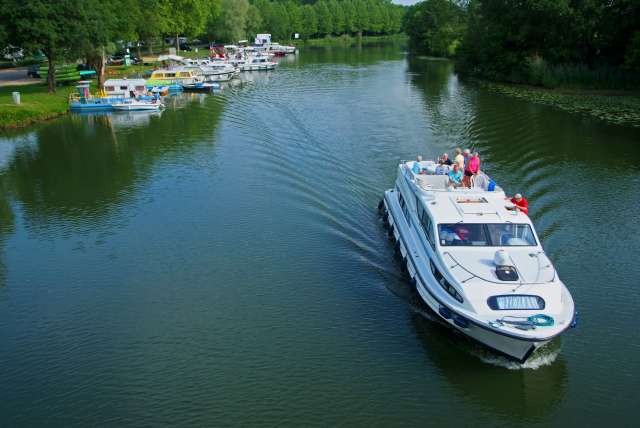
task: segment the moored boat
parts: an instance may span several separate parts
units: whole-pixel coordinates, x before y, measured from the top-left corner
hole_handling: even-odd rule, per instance
[[[513,209],[505,199],[505,192],[484,174],[477,174],[470,188],[453,186],[447,175],[434,175],[434,162],[403,161],[399,164],[395,187],[386,191],[380,206],[393,238],[417,293],[444,323],[468,337],[508,357],[524,362],[535,350],[561,334],[575,323],[575,307],[571,294],[560,279],[552,263],[544,251],[530,219],[526,214]]]
[[[156,111],[160,110],[163,106],[162,102],[158,100],[149,101],[133,100],[127,100],[129,101],[118,102],[112,104],[112,109],[120,111]]]
[[[256,57],[251,57],[243,64],[239,66],[241,71],[266,71],[275,69],[277,63],[270,61],[269,57],[261,56],[254,56]]]

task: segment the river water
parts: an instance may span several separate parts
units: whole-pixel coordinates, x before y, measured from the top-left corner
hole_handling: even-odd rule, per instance
[[[276,72],[247,75],[244,82],[213,95],[188,95],[172,98],[162,115],[69,116],[0,139],[0,426],[277,425],[478,425],[483,426],[632,425],[639,404],[640,332],[635,316],[640,308],[640,233],[636,216],[640,209],[640,139],[637,131],[496,94],[456,78],[451,63],[406,57],[399,45],[384,45],[355,48],[305,49],[296,57],[287,58]],[[509,193],[520,191],[529,199],[533,219],[547,251],[577,302],[579,325],[521,366],[470,344],[435,323],[411,293],[375,210],[384,190],[393,186],[398,158],[435,157],[458,146],[479,149],[484,167]]]

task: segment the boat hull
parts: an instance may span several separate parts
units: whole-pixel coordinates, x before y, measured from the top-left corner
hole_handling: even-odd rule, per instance
[[[161,105],[159,104],[148,104],[144,105],[140,104],[124,104],[120,105],[115,103],[112,108],[117,111],[156,111],[160,109]]]
[[[524,362],[530,357],[534,350],[548,343],[551,340],[532,340],[520,338],[467,319],[453,308],[439,300],[432,290],[440,288],[439,284],[430,283],[429,279],[420,274],[416,268],[416,261],[411,251],[407,251],[407,241],[403,233],[408,233],[406,230],[407,226],[401,222],[404,218],[398,204],[393,202],[391,198],[396,198],[394,191],[386,191],[382,209],[385,211],[393,239],[397,241],[400,253],[410,276],[418,294],[424,302],[437,316],[443,323],[469,338],[502,355],[520,362]]]

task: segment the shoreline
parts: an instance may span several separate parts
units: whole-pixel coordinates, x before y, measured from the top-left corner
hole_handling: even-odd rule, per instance
[[[497,93],[533,103],[545,105],[556,108],[569,113],[587,115],[612,124],[640,128],[640,91],[630,90],[605,90],[556,88],[552,89],[521,85],[493,82],[476,79],[472,79],[480,86]]]

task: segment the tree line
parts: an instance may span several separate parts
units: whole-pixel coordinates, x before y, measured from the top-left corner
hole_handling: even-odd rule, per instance
[[[251,39],[256,33],[271,33],[276,40],[289,40],[294,32],[305,38],[350,34],[386,34],[399,32],[404,8],[393,4],[388,0],[150,0],[0,0],[0,48],[9,45],[21,47],[33,52],[42,51],[49,64],[47,79],[49,91],[55,91],[55,63],[82,58],[97,71],[99,86],[103,85],[106,57],[128,41],[143,41],[150,51],[155,41],[169,35],[174,38],[176,47],[180,49],[179,36],[198,37],[212,41],[234,42],[244,38]]]
[[[625,84],[625,80],[636,82],[640,69],[640,0],[426,0],[408,8],[403,24],[413,49],[432,55],[455,57],[457,71],[494,80],[554,87],[582,79],[586,85]]]
[[[249,38],[258,33],[269,33],[277,40],[289,40],[295,32],[305,39],[347,34],[366,34],[373,35],[397,33],[401,30],[402,18],[405,8],[394,4],[389,0],[222,0],[222,12],[217,20],[213,21],[208,34],[210,38],[222,41],[232,42],[244,38]]]

